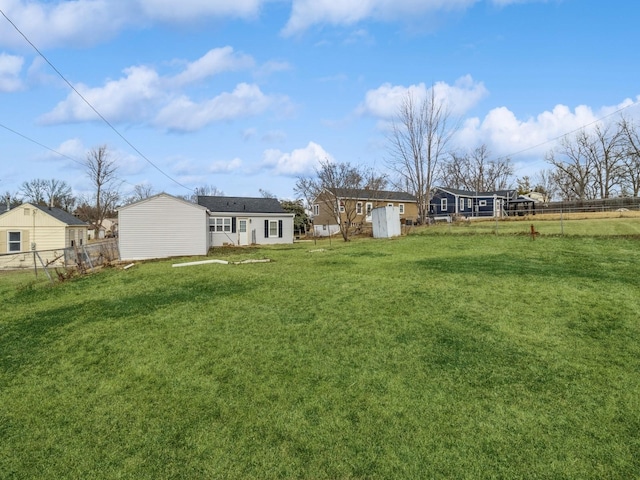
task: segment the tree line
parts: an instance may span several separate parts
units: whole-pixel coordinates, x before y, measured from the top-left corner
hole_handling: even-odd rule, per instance
[[[453,143],[462,121],[452,115],[450,106],[443,99],[437,98],[432,87],[427,98],[419,101],[410,92],[403,98],[389,129],[385,159],[386,173],[377,173],[366,167],[346,163],[321,162],[313,175],[298,177],[294,191],[311,206],[321,193],[329,210],[334,212],[344,238],[348,239],[348,231],[344,232],[338,205],[340,195],[336,193],[344,189],[383,188],[387,186],[412,194],[417,200],[419,222],[424,223],[428,216],[429,202],[434,186],[440,186],[468,191],[485,192],[515,189],[520,193],[539,192],[546,201],[558,200],[569,201],[630,196],[637,197],[640,189],[640,126],[631,119],[621,116],[613,122],[598,122],[592,128],[585,127],[570,135],[563,136],[544,156],[548,166],[533,176],[514,177],[514,164],[509,156],[493,157],[485,143],[471,149],[460,149]],[[374,187],[370,182],[375,178]]]

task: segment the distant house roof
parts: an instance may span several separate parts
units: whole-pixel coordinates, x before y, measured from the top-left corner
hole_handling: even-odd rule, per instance
[[[197,204],[205,207],[212,212],[239,213],[271,213],[282,214],[287,213],[282,207],[277,199],[273,198],[232,197],[220,196],[197,196]]]
[[[336,189],[333,192],[337,197],[346,198],[366,200],[379,200],[394,201],[415,202],[417,201],[416,197],[406,192],[366,189]]]
[[[445,187],[436,187],[434,188],[457,196],[476,197],[492,197],[495,195],[501,197],[505,197],[511,199],[517,198],[517,194],[516,190],[503,190],[484,192],[478,192]]]
[[[28,203],[32,206],[47,214],[64,223],[70,226],[88,226],[87,222],[81,220],[70,213],[62,209],[55,207],[50,207]]]

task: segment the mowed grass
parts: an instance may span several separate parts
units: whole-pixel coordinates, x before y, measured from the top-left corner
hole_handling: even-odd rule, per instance
[[[377,478],[516,478],[636,479],[640,471],[640,243],[637,239],[543,236],[533,241],[525,235],[432,235],[428,228],[423,233],[392,240],[321,241],[282,247],[215,250],[210,258],[233,260],[270,258],[273,262],[236,265],[212,264],[172,269],[172,263],[196,259],[141,263],[128,270],[112,269],[52,286],[25,274],[0,278],[0,478],[236,479],[297,478],[322,479]]]

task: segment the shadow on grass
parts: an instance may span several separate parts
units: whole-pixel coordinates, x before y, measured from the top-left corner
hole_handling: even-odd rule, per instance
[[[163,288],[116,297],[95,300],[88,297],[76,303],[55,308],[46,311],[14,318],[10,321],[0,325],[0,375],[15,371],[37,360],[38,352],[57,339],[64,328],[74,323],[102,323],[117,320],[151,316],[166,306],[199,301],[203,298],[236,296],[244,293],[251,288],[248,283],[220,282],[201,283],[195,281]],[[32,293],[28,289],[25,293],[27,299]]]

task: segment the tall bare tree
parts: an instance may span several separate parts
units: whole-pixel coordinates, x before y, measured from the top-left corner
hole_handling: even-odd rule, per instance
[[[446,103],[436,98],[434,89],[431,88],[427,97],[422,101],[418,101],[412,93],[407,93],[400,106],[388,138],[388,157],[385,162],[395,177],[392,181],[396,187],[407,190],[417,198],[419,220],[424,224],[426,220],[431,192],[440,162],[446,154],[450,142],[458,127],[457,122],[453,122],[451,112]]]
[[[369,192],[371,198],[375,198],[378,189],[383,188],[386,184],[383,176],[377,174],[371,169],[360,166],[354,166],[348,163],[335,163],[325,160],[320,162],[315,178],[303,177],[298,178],[294,190],[296,194],[305,198],[310,205],[315,201],[321,205],[324,211],[332,212],[344,241],[349,241],[353,228],[353,224],[358,216],[358,199],[354,197],[353,193],[363,191]]]
[[[628,190],[633,197],[638,197],[640,192],[640,127],[633,122],[634,121],[621,116],[618,126],[620,130],[623,156],[622,161],[623,176],[622,185],[623,189]]]
[[[510,158],[506,157],[491,159],[487,145],[483,144],[470,152],[462,154],[452,153],[448,161],[443,164],[442,173],[444,183],[449,187],[478,192],[485,192],[503,190],[508,189],[513,180],[514,169]]]
[[[106,145],[102,145],[94,148],[89,151],[84,162],[85,171],[92,184],[94,191],[92,197],[86,200],[89,208],[82,209],[84,220],[89,221],[93,226],[96,238],[98,237],[99,230],[105,218],[114,211],[120,198],[119,188],[121,183],[117,175],[118,166],[116,160],[110,153]]]

